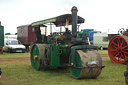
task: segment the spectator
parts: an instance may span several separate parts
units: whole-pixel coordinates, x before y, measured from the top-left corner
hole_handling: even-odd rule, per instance
[[[128,85],[128,66],[127,64],[126,67],[127,70],[124,72],[125,80],[126,85]]]
[[[0,67],[0,81],[2,77],[1,76],[2,72]]]

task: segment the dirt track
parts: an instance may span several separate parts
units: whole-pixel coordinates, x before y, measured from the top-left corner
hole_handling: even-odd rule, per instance
[[[30,57],[19,57],[13,58],[9,57],[7,58],[0,58],[0,63],[11,62],[19,62],[30,61]],[[100,54],[102,58],[103,57],[108,57],[108,54]]]
[[[108,57],[108,54],[100,54],[102,58],[103,57]]]
[[[31,59],[28,57],[22,57],[12,58],[8,57],[10,58],[0,58],[0,63],[9,62],[18,62],[29,61]]]

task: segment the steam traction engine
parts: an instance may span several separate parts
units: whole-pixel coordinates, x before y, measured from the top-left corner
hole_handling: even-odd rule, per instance
[[[53,67],[62,68],[69,67],[71,73],[74,78],[95,78],[99,76],[101,72],[103,66],[102,65],[102,60],[100,55],[97,51],[97,47],[95,46],[89,45],[88,39],[87,38],[86,31],[78,31],[77,24],[79,24],[84,23],[84,19],[81,17],[76,15],[78,11],[77,9],[74,5],[71,10],[72,14],[66,14],[49,19],[44,20],[35,22],[34,21],[31,25],[36,29],[35,31],[37,38],[37,42],[31,44],[32,49],[31,50],[31,63],[32,67],[36,70],[47,70],[50,66],[50,68]],[[42,37],[41,36],[41,31],[39,28],[42,26],[47,27],[44,25],[50,25],[50,35],[47,36],[46,34]],[[56,27],[60,27],[60,32],[52,32],[52,25],[55,25]],[[70,31],[68,25],[72,25],[72,31]],[[62,32],[62,26],[66,27],[65,28],[65,32]],[[45,33],[47,32],[43,32]],[[51,24],[48,24],[49,23]]]
[[[113,62],[117,64],[120,64],[125,63],[123,64],[127,63],[128,59],[128,29],[125,31],[123,28],[119,30],[118,33],[119,34],[121,35],[117,35],[112,38],[109,43],[108,49],[108,53],[110,58],[112,61]]]

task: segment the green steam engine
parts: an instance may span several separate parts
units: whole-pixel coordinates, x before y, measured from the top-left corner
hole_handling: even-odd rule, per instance
[[[32,68],[34,68],[36,70],[43,70],[43,71],[51,68],[52,67],[62,68],[69,67],[71,73],[73,77],[78,79],[83,78],[95,78],[99,76],[101,72],[103,67],[102,64],[102,60],[100,55],[97,50],[97,47],[89,44],[88,37],[86,34],[86,31],[79,31],[79,27],[78,24],[84,23],[85,20],[82,17],[78,16],[77,15],[77,11],[78,13],[77,7],[73,6],[71,10],[72,14],[66,14],[52,18],[35,22],[34,21],[31,25],[34,27],[34,31],[36,35],[37,42],[31,44],[31,62]],[[53,28],[52,27],[54,24],[56,27],[60,27],[60,31],[58,32],[52,32]],[[41,34],[41,28],[45,28],[44,31],[44,35]],[[48,35],[47,36],[46,31],[50,30],[50,35]],[[50,29],[46,30],[47,26],[45,25],[49,25]],[[66,28],[64,32],[62,32],[62,27]],[[70,27],[72,27],[71,30],[69,30],[69,25],[71,25]]]

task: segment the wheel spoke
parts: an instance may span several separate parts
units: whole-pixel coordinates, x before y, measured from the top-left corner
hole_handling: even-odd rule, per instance
[[[118,36],[118,47],[120,47],[120,38]]]
[[[122,46],[123,46],[124,40],[122,40],[121,45]]]
[[[122,57],[124,60],[121,62],[125,62],[127,58],[126,55],[121,53],[120,62]]]
[[[109,49],[112,51],[116,51],[116,49]]]
[[[124,49],[122,50],[128,51],[128,49]]]
[[[117,48],[115,45],[112,45],[112,47]]]
[[[121,52],[121,57],[119,57],[124,59],[124,56]]]
[[[128,47],[128,45],[125,46],[121,48],[123,49],[127,47]]]
[[[122,58],[124,59],[126,57],[121,53]]]
[[[113,41],[112,43],[117,46],[119,46]]]
[[[125,53],[124,55],[124,59],[128,58],[127,57]]]
[[[116,59],[116,58],[119,54],[118,52],[113,58]]]
[[[122,51],[123,53],[128,54],[128,52]]]
[[[116,52],[112,54],[114,55],[112,56],[114,56],[119,53],[117,52]]]

